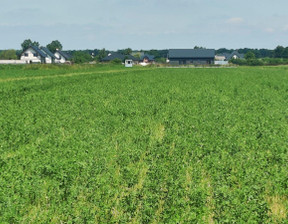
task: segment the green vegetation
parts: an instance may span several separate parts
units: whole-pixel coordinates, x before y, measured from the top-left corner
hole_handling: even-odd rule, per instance
[[[14,60],[18,59],[17,55],[15,50],[11,49],[9,50],[5,50],[0,52],[0,60]]]
[[[56,49],[61,50],[62,50],[63,47],[61,43],[59,42],[61,41],[55,40],[53,41],[49,44],[46,46],[52,53],[54,53],[58,50]]]
[[[273,223],[287,223],[288,199],[288,109],[288,67],[265,67],[221,69],[210,69],[126,68],[116,65],[98,66],[66,66],[31,65],[27,66],[0,66],[0,223]]]

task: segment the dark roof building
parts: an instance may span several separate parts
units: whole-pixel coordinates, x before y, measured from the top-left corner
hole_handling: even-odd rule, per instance
[[[46,58],[46,56],[45,52],[41,51],[40,48],[36,47],[38,46],[31,45],[30,48],[31,48],[43,58]]]
[[[53,63],[54,63],[56,58],[54,54],[47,48],[46,47],[42,47],[40,48],[42,52],[43,52],[48,56],[51,58],[52,62]]]
[[[228,61],[232,59],[244,59],[244,54],[240,54],[238,51],[234,51],[229,55],[227,56],[226,60]]]
[[[231,53],[225,53],[217,54],[216,57],[221,57],[225,58],[222,60],[228,61],[232,59],[244,59],[244,54],[240,54],[238,51],[234,51]]]
[[[137,60],[134,56],[130,55],[123,55],[119,53],[112,53],[110,54],[104,58],[103,57],[102,62],[109,62],[115,59],[121,59],[119,60],[124,61],[126,59],[130,59],[134,61],[138,61]]]
[[[58,55],[56,53],[57,53],[61,56],[67,60],[71,59],[73,57],[71,56],[65,52],[59,50],[58,49],[55,54]]]
[[[170,64],[179,65],[193,64],[195,65],[200,64],[198,65],[213,64],[214,62],[215,54],[215,50],[213,49],[170,49],[168,55],[168,57]]]
[[[146,62],[154,62],[155,61],[155,57],[153,55],[145,54],[140,57],[140,61],[148,63]]]

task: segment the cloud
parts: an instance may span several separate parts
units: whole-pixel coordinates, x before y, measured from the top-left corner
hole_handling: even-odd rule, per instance
[[[226,23],[231,24],[240,24],[244,22],[244,19],[240,17],[231,17],[233,18],[228,18],[230,19],[226,20]]]

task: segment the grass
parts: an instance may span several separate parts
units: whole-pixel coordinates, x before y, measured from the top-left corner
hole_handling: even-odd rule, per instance
[[[0,223],[287,223],[287,161],[288,112],[287,108],[288,67],[274,67],[215,69],[134,68],[130,69],[118,66],[38,66],[2,66],[0,73]]]

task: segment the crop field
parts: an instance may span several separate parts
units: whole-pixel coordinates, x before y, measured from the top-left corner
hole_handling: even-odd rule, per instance
[[[288,223],[288,67],[194,68],[126,68],[119,66],[84,65],[80,66],[0,66],[0,223],[184,223]]]

